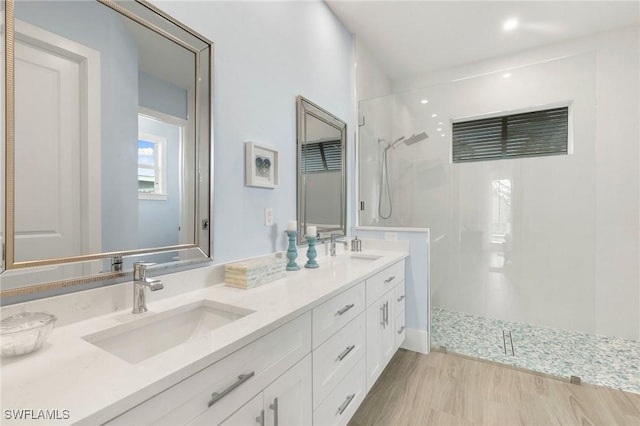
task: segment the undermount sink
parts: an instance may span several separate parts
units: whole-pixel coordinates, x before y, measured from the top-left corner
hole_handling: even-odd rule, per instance
[[[350,255],[351,261],[352,262],[366,262],[366,263],[377,260],[383,257],[384,256],[378,255],[367,254],[357,253],[353,253]]]
[[[168,350],[197,337],[205,335],[213,330],[233,322],[253,312],[246,309],[205,300],[196,302],[156,314],[146,315],[140,319],[83,337],[88,342],[130,363],[135,364]]]

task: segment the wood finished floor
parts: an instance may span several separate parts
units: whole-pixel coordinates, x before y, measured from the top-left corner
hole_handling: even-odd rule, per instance
[[[498,365],[434,351],[426,355],[400,349],[395,355],[350,422],[349,426],[396,425],[546,425],[627,425],[640,426],[640,395],[592,385],[577,385]]]

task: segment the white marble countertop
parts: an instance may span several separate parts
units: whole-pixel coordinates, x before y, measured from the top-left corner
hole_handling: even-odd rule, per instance
[[[306,269],[287,273],[287,277],[250,290],[243,290],[219,284],[149,303],[149,313],[134,315],[130,313],[130,308],[55,328],[45,345],[38,351],[21,357],[1,359],[1,388],[2,424],[101,424],[226,356],[252,341],[266,334],[338,293],[408,256],[407,251],[367,250],[361,253],[382,256],[373,261],[351,261],[349,253],[333,257],[318,258],[320,269]],[[199,300],[209,300],[250,310],[255,312],[235,321],[136,364],[131,364],[82,339],[87,335]],[[13,419],[14,415],[7,416],[6,410],[33,410],[32,418],[21,421]],[[40,410],[57,410],[58,420],[35,420]]]

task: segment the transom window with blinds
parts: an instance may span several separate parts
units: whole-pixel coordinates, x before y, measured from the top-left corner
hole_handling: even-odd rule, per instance
[[[453,123],[452,130],[452,158],[454,163],[540,156],[563,155],[568,154],[568,107],[556,108],[475,120]]]
[[[312,173],[323,172],[340,171],[342,165],[341,140],[330,140],[330,141],[306,143],[302,145],[302,157],[301,168],[303,174]]]

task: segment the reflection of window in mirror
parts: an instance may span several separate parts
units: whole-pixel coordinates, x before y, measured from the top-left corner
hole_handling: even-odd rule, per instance
[[[144,113],[140,113],[138,117],[138,189],[139,199],[156,200],[166,200],[170,198],[177,200],[176,196],[179,189],[179,168],[177,164],[182,149],[186,123],[182,123],[179,119],[145,109]]]
[[[139,132],[138,139],[138,190],[140,198],[166,199],[167,194],[166,189],[166,138],[151,134]]]

